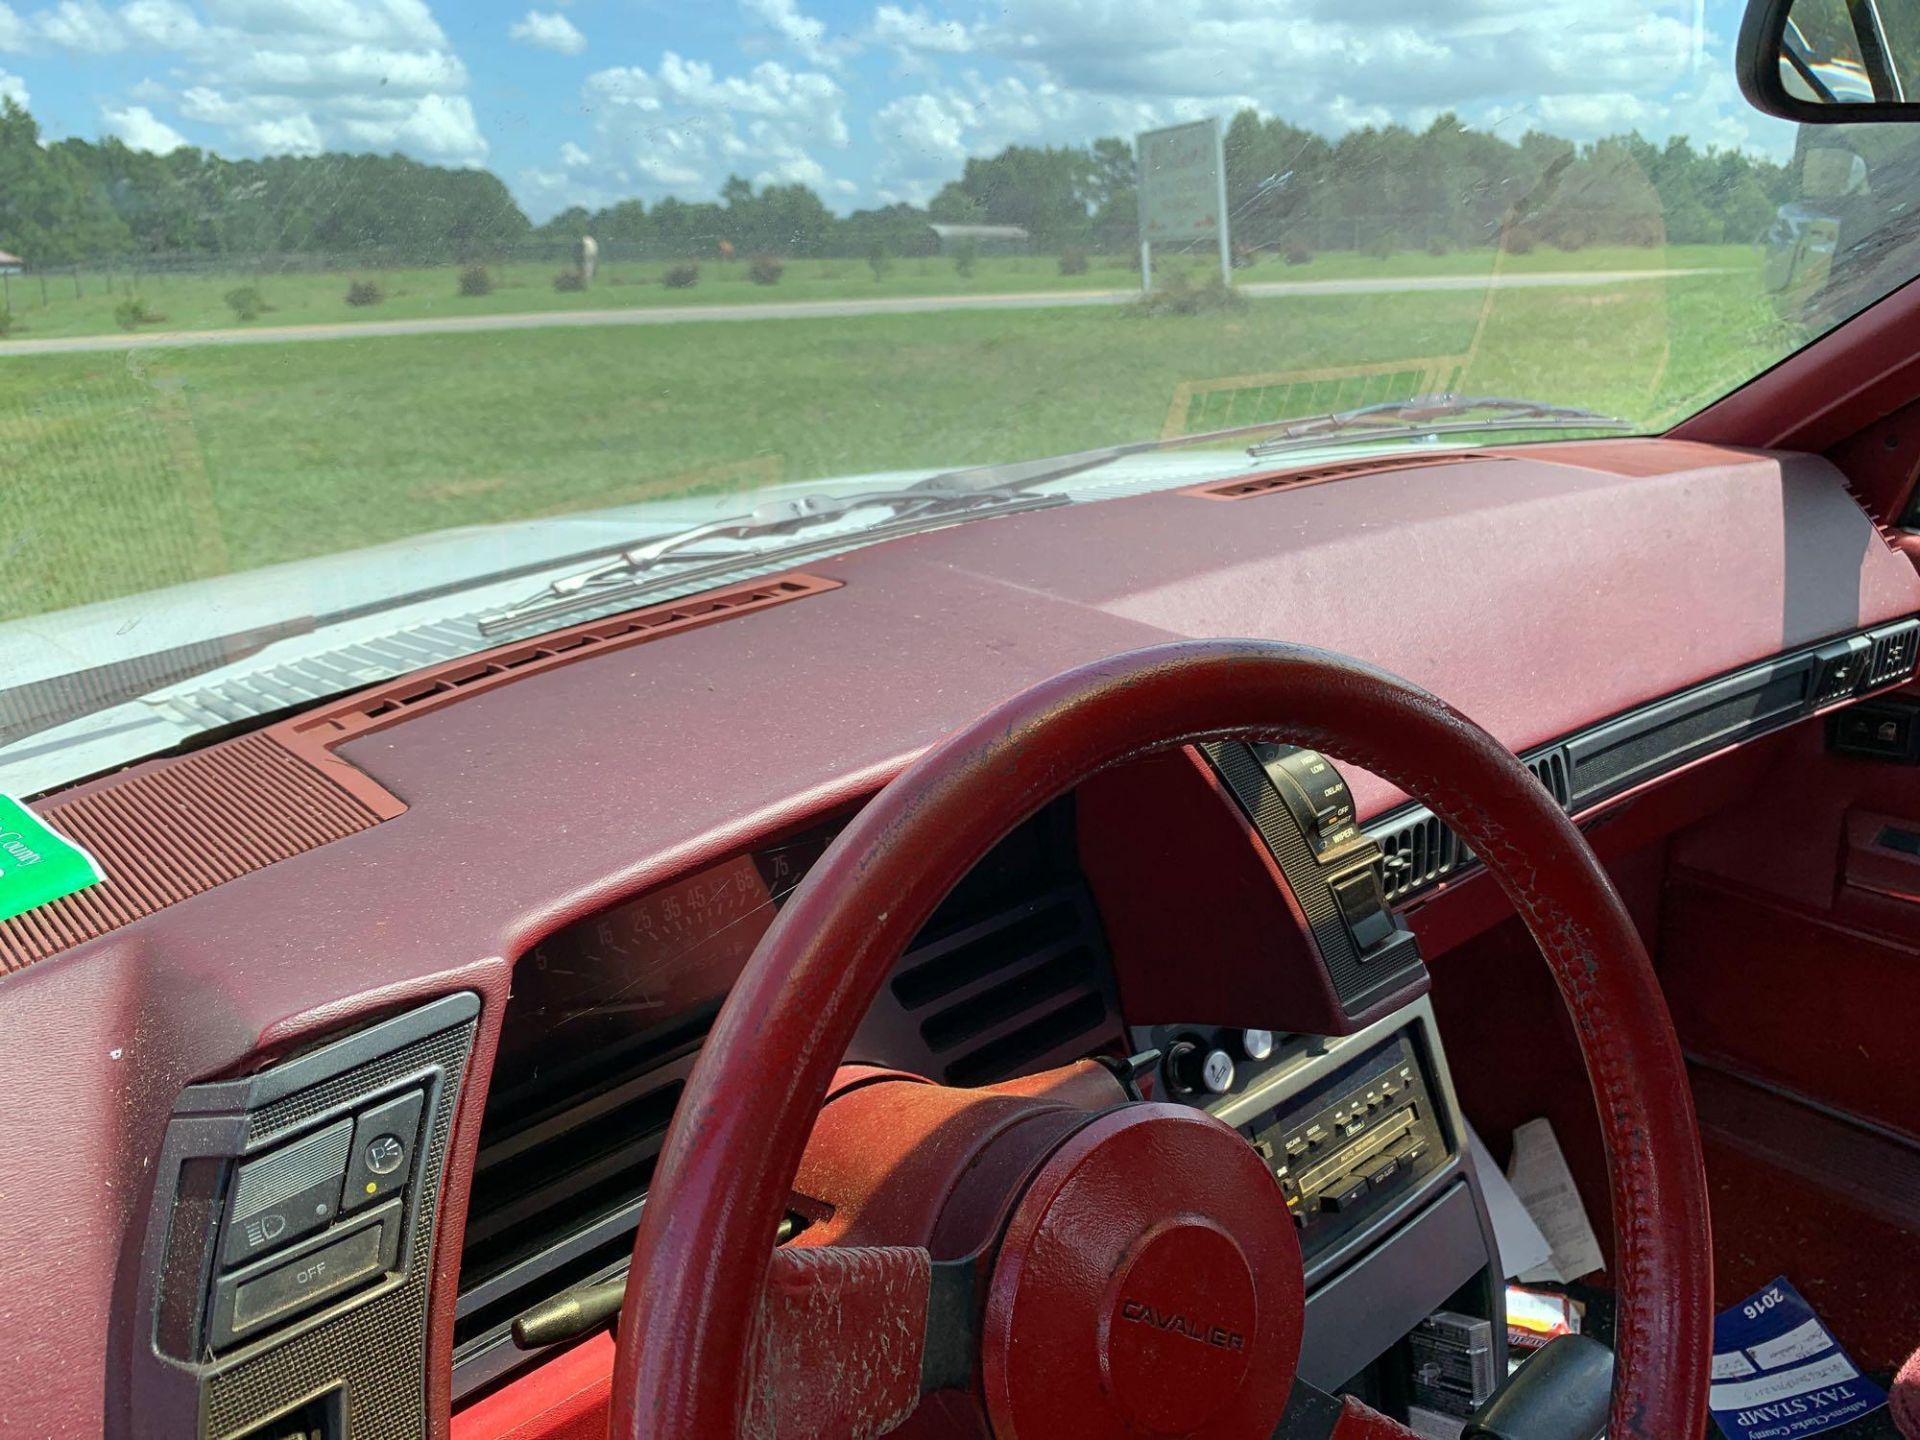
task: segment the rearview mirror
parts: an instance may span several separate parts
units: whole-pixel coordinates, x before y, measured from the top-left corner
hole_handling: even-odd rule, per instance
[[[1920,0],[1750,0],[1736,48],[1737,77],[1744,95],[1761,111],[1787,119],[1818,124],[1920,120]]]

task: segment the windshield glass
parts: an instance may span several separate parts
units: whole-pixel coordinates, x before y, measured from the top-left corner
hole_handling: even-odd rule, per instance
[[[708,6],[468,0],[8,0],[0,13],[0,789],[21,793],[423,662],[392,637],[434,631],[445,651],[573,622],[585,600],[620,606],[880,535],[1282,464],[1334,447],[1457,444],[1661,430],[1753,376],[1913,275],[1920,127],[1801,128],[1751,110],[1735,88],[1729,0],[1364,7],[1319,1],[727,0]],[[1130,454],[977,479],[969,469],[1120,445]],[[1232,439],[1171,452],[1144,446],[1226,429]]]

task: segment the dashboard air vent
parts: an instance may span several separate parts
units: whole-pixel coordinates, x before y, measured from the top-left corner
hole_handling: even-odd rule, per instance
[[[1458,844],[1451,830],[1429,812],[1421,810],[1412,818],[1383,833],[1374,834],[1381,848],[1382,882],[1386,897],[1390,903],[1423,889],[1452,873],[1457,860]]]
[[[99,883],[0,923],[0,976],[91,940],[243,875],[370,828],[385,817],[350,785],[363,777],[346,765],[317,766],[259,732],[117,775],[34,806],[57,831],[89,849],[105,877]]]
[[[791,571],[754,582],[713,590],[671,602],[631,610],[454,660],[354,694],[341,701],[317,707],[273,728],[277,737],[292,750],[310,752],[323,767],[333,763],[328,752],[343,743],[479,689],[573,662],[583,657],[633,645],[840,588],[841,581]]]
[[[1547,790],[1563,811],[1570,807],[1572,797],[1570,775],[1566,753],[1563,749],[1555,749],[1526,762],[1527,767]]]
[[[598,1079],[585,1069],[575,1078],[580,1090],[541,1107],[491,1101],[474,1170],[463,1246],[455,1332],[456,1351],[487,1338],[502,1340],[506,1324],[536,1301],[619,1268],[627,1259],[642,1204],[670,1122],[705,1034],[681,1032],[676,1043],[627,1058],[630,1068]],[[548,1094],[569,1088],[557,1083]]]
[[[1878,687],[1910,678],[1920,655],[1920,621],[1909,620],[1874,632],[1871,637],[1872,646],[1867,683],[1871,687]]]
[[[1315,467],[1279,470],[1191,487],[1182,493],[1199,498],[1215,500],[1240,500],[1363,474],[1455,464],[1470,461],[1496,461],[1506,458],[1475,451],[1464,451],[1408,457],[1373,458]]]
[[[982,1085],[1078,1058],[1098,1048],[1119,1028],[1107,981],[1111,973],[1090,899],[1082,884],[1070,883],[986,919],[944,935],[916,949],[891,982],[891,996],[914,1027],[929,1072],[956,1086]]]
[[[1471,850],[1438,818],[1422,807],[1404,813],[1386,827],[1368,831],[1381,849],[1380,876],[1389,903],[1407,899],[1450,877],[1466,874],[1481,864]],[[1572,809],[1571,771],[1565,747],[1558,747],[1523,762],[1564,812]]]

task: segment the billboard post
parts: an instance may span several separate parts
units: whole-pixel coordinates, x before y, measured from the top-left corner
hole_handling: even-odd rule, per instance
[[[1231,258],[1222,131],[1217,117],[1142,133],[1136,137],[1139,219],[1143,289],[1151,289],[1151,248],[1156,241],[1188,244],[1210,238],[1217,242],[1224,283],[1231,284]]]

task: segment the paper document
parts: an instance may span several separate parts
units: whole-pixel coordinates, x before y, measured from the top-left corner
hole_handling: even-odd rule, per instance
[[[1567,1283],[1602,1267],[1601,1250],[1550,1122],[1543,1117],[1518,1127],[1513,1134],[1513,1153],[1506,1173],[1514,1192],[1547,1241],[1552,1258],[1517,1277],[1526,1283],[1545,1281]]]
[[[1469,1123],[1466,1135],[1469,1156],[1478,1176],[1493,1228],[1504,1276],[1510,1279],[1548,1263],[1551,1257],[1551,1247],[1478,1136]]]

